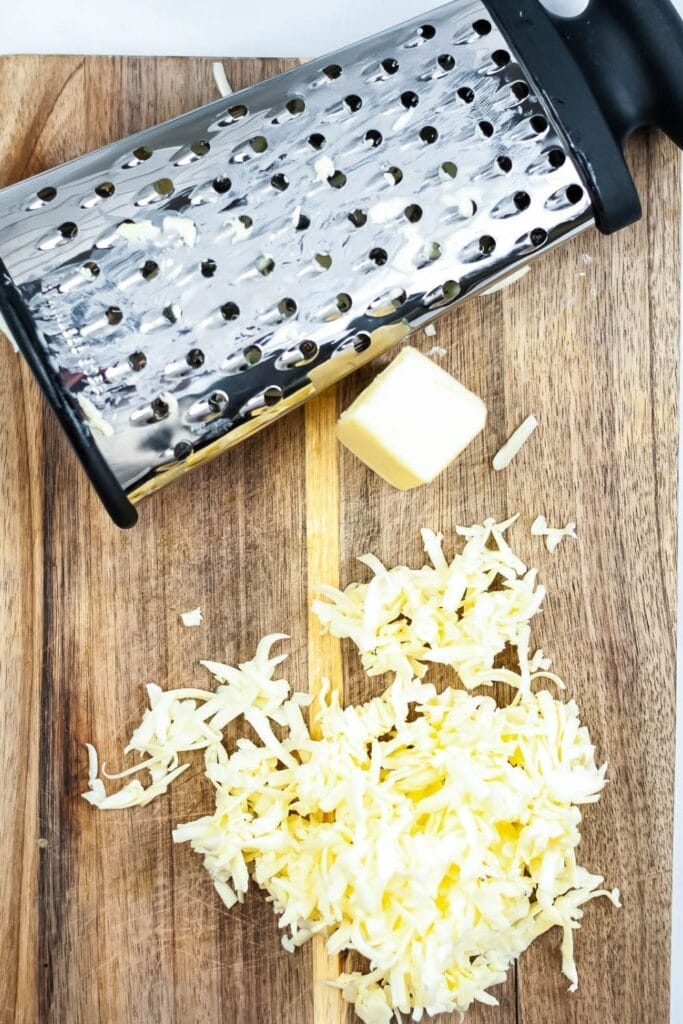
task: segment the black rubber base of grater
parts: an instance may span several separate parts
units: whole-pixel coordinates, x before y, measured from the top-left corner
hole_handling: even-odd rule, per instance
[[[0,316],[4,318],[13,340],[33,372],[44,395],[88,475],[91,483],[116,526],[124,529],[134,526],[138,520],[138,514],[94,442],[87,427],[68,398],[67,393],[50,365],[37,334],[35,323],[1,258],[0,261]]]

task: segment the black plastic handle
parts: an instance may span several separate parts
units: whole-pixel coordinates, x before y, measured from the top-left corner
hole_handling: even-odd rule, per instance
[[[604,233],[612,233],[638,220],[642,213],[639,198],[623,154],[624,140],[636,129],[646,124],[660,127],[683,149],[683,21],[669,0],[592,0],[582,14],[569,18],[549,13],[538,0],[486,0],[488,9],[514,48],[571,146],[592,198],[597,227]]]
[[[581,68],[614,134],[622,142],[636,129],[645,126],[659,126],[679,147],[683,148],[683,20],[670,0],[591,0],[586,10],[576,17],[566,18],[550,14],[551,19]]]

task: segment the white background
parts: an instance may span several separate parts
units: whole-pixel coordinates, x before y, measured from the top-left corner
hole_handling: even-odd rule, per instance
[[[326,0],[324,8],[320,0],[252,0],[251,4],[233,0],[114,0],[107,3],[79,0],[0,0],[0,53],[104,53],[146,55],[272,56],[316,56],[438,6],[437,0]],[[677,825],[674,877],[678,883],[674,898],[674,930],[673,963],[680,966],[673,973],[671,1024],[683,1023],[683,824],[683,680],[679,671],[678,700]],[[586,0],[546,0],[546,5],[560,13],[572,13],[582,8]],[[683,573],[679,572],[679,607],[683,608]],[[683,520],[680,516],[679,551],[683,550]],[[679,627],[679,652],[683,652],[683,634]],[[683,13],[683,0],[673,1]],[[680,465],[683,474],[683,446]],[[615,972],[621,968],[616,960]]]

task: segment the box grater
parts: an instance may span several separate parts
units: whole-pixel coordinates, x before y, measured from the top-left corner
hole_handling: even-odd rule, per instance
[[[683,145],[683,27],[669,0],[593,0],[584,14],[571,20],[552,17],[534,0],[458,0],[421,17],[0,192],[0,307],[8,331],[35,373],[110,514],[121,527],[134,524],[138,500],[270,422],[466,298],[513,274],[540,253],[595,223],[609,233],[639,218],[640,206],[620,148],[626,136],[640,124],[657,124]]]

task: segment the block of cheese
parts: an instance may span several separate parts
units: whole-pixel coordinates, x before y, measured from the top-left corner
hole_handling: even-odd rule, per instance
[[[482,430],[486,421],[486,408],[482,400],[462,385],[450,374],[414,348],[405,347],[391,363],[339,418],[336,434],[342,443],[383,479],[398,489],[405,490],[430,482],[449,465]]]

